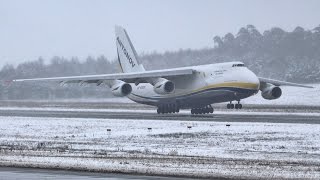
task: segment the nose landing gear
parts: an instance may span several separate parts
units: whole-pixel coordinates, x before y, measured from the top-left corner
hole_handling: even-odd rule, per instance
[[[239,104],[232,104],[232,103],[231,101],[228,105],[227,103],[227,109],[242,109],[242,103],[241,105],[239,100],[238,103]]]
[[[235,107],[234,103],[233,105],[231,101],[228,105],[227,103],[227,109],[234,109]]]

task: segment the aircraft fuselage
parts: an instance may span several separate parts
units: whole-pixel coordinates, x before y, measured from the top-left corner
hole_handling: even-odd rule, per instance
[[[181,108],[196,108],[205,106],[209,104],[234,101],[234,100],[239,101],[242,99],[249,97],[255,94],[259,91],[260,82],[257,76],[240,62],[231,62],[227,63],[223,63],[189,67],[184,68],[191,68],[195,70],[194,74],[190,76],[179,76],[168,78],[170,80],[175,83],[175,91],[171,93],[162,95],[154,92],[152,84],[146,83],[142,83],[138,85],[132,84],[132,93],[127,97],[136,102],[156,106],[160,106],[163,104],[176,104]]]

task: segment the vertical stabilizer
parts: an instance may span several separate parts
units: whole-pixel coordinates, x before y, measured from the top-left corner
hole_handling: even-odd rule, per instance
[[[119,26],[116,26],[115,29],[116,41],[118,58],[121,68],[124,73],[137,72],[145,71],[145,70],[142,64],[139,63],[137,54],[126,31],[125,29]]]

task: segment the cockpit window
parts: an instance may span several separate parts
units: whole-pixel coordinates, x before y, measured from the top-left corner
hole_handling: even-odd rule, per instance
[[[242,64],[233,64],[232,67],[244,67],[246,65]]]

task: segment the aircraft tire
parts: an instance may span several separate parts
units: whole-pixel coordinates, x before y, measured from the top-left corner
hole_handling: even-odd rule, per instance
[[[209,114],[214,112],[214,110],[211,105],[208,105],[203,108],[193,108],[192,107],[191,112],[192,116],[194,114],[198,115],[196,114]]]
[[[172,108],[171,104],[168,104],[167,107],[167,113],[172,113]]]
[[[178,105],[175,105],[175,112],[178,113],[179,113],[180,109]]]

